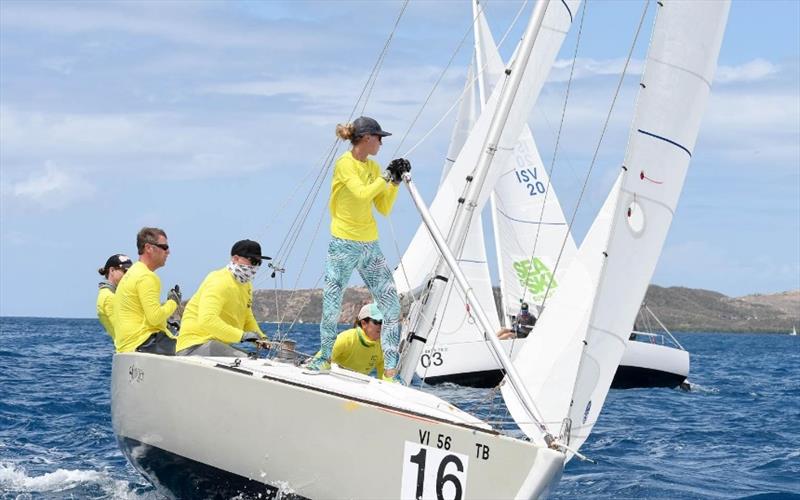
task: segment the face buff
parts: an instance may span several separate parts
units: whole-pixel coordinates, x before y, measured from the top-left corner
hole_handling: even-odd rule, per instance
[[[258,270],[258,266],[238,264],[231,262],[227,265],[228,270],[232,273],[236,280],[242,284],[247,283],[253,280]]]

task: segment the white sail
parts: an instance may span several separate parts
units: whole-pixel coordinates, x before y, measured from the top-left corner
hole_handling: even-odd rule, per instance
[[[463,249],[459,260],[459,265],[474,289],[480,305],[493,322],[492,327],[497,329],[499,325],[485,248],[482,217],[477,213],[466,235]],[[463,292],[452,281],[448,283],[445,296],[436,315],[440,318],[431,334],[432,341],[429,345],[480,340],[484,339],[481,330],[470,314]],[[444,182],[456,158],[460,152],[479,114],[478,92],[474,75],[475,63],[469,69],[462,99],[444,165],[440,184]],[[420,376],[426,376],[425,366],[420,366],[417,371]],[[447,221],[437,221],[441,228]]]
[[[530,129],[526,123],[523,129],[510,161],[498,180],[491,198],[492,218],[502,299],[504,320],[518,313],[521,302],[541,307],[546,294],[552,297],[577,250],[554,190],[550,189],[549,178]],[[479,77],[479,88],[492,89],[502,75],[503,63],[484,15],[481,10],[476,16],[475,38],[477,66],[483,69]],[[552,31],[543,31],[538,38],[557,36],[563,43],[563,37]],[[538,65],[538,70],[547,75],[550,66]],[[553,272],[558,259],[559,264],[554,277]],[[479,9],[473,4],[474,12]]]
[[[584,442],[596,422],[660,253],[681,191],[709,92],[729,9],[729,2],[720,0],[687,2],[662,0],[657,15],[622,171],[600,214],[593,224],[570,267],[557,295],[549,302],[537,325],[537,331],[520,351],[514,363],[550,432],[558,435],[566,416],[570,427],[563,438],[575,450]],[[535,441],[541,442],[541,430],[525,422],[529,418],[512,390],[504,383],[503,395],[513,416],[525,433]]]
[[[554,61],[565,35],[571,24],[572,15],[580,0],[550,2],[545,14],[540,36],[535,45],[528,65],[524,70],[523,83],[519,88],[505,128],[498,143],[493,165],[506,165],[516,145],[517,140],[527,122],[527,116],[543,85],[546,74],[537,70],[542,67],[550,67]],[[463,194],[466,178],[473,170],[483,148],[502,88],[498,87],[494,90],[450,172],[440,187],[430,209],[433,219],[447,233],[448,222],[453,220],[458,205],[457,201]],[[404,293],[417,289],[427,282],[438,259],[438,254],[427,231],[420,226],[394,275],[399,292]],[[482,210],[502,170],[494,167],[487,176],[473,211],[478,214]]]

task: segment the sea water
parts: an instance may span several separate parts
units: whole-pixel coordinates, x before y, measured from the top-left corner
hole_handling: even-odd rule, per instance
[[[772,334],[685,334],[675,335],[691,353],[691,391],[664,389],[611,390],[593,434],[580,450],[597,464],[571,460],[551,498],[783,498],[800,497],[800,337]],[[111,426],[109,385],[113,345],[96,320],[28,318],[0,318],[0,498],[159,498],[150,484],[129,465],[119,450]],[[434,392],[479,417],[501,423],[509,418],[496,391],[444,385],[434,388]],[[318,342],[317,325],[298,325],[287,336],[297,342],[298,351],[313,352]],[[275,325],[266,325],[266,332],[274,332]]]

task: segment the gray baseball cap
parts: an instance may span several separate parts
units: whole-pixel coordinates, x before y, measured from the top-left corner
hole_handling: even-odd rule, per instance
[[[366,116],[362,116],[353,121],[354,131],[354,137],[361,137],[367,135],[376,135],[382,137],[393,135],[390,132],[383,131],[380,125],[375,119]]]

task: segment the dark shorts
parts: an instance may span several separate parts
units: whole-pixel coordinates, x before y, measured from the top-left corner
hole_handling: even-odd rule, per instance
[[[166,333],[159,331],[160,332],[155,332],[146,340],[136,348],[136,352],[150,353],[171,356],[175,356],[175,350],[176,340],[168,336]]]

